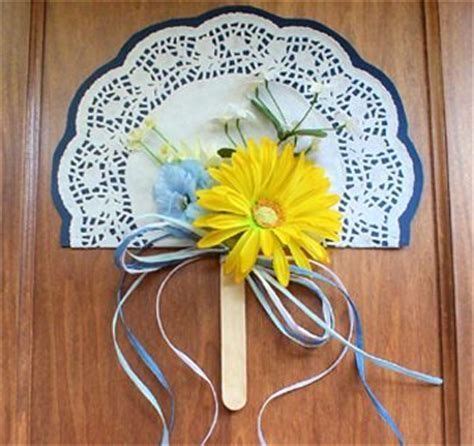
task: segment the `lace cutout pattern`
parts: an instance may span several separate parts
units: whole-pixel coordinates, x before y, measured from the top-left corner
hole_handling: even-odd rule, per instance
[[[351,125],[337,136],[338,150],[343,161],[344,185],[340,208],[344,215],[343,235],[337,246],[352,247],[398,247],[408,243],[409,225],[418,201],[421,184],[421,167],[415,151],[406,133],[406,120],[398,94],[391,83],[383,74],[360,59],[350,45],[332,31],[315,22],[281,19],[250,8],[227,8],[198,18],[173,21],[172,26],[157,25],[134,35],[114,60],[100,69],[82,85],[72,104],[66,133],[56,152],[53,185],[56,203],[63,219],[62,245],[74,247],[113,247],[136,225],[127,188],[126,168],[129,155],[123,143],[124,136],[179,88],[196,81],[214,79],[231,74],[249,75],[270,69],[275,73],[275,81],[291,87],[309,101],[311,97],[310,89],[314,80],[329,85],[318,102],[317,111],[331,123],[342,117],[350,119]]]

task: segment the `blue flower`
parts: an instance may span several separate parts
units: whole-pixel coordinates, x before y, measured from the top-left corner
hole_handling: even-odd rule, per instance
[[[196,204],[196,190],[208,188],[212,185],[212,180],[202,165],[197,160],[185,160],[166,164],[160,166],[154,188],[154,197],[157,207],[157,212],[178,219],[191,222],[202,213],[202,209]]]

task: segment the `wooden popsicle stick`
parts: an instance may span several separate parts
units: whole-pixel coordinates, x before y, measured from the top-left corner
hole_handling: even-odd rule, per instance
[[[221,381],[222,399],[223,403],[229,410],[236,411],[241,409],[246,405],[247,397],[246,329],[245,292],[245,282],[236,284],[232,276],[224,274],[222,265],[221,264],[220,293],[221,337]]]

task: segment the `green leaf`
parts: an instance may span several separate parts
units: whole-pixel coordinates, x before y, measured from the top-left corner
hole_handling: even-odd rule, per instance
[[[232,156],[236,151],[235,149],[231,148],[223,147],[225,148],[220,148],[217,152],[220,157],[225,158],[231,158]]]
[[[298,135],[309,136],[319,137],[322,138],[327,136],[327,132],[325,130],[319,129],[299,129],[294,132],[294,133]]]
[[[252,106],[253,104],[257,109],[257,110],[261,112],[266,118],[270,120],[278,134],[279,135],[283,134],[284,132],[283,126],[281,124],[277,118],[263,102],[257,99],[251,99]]]

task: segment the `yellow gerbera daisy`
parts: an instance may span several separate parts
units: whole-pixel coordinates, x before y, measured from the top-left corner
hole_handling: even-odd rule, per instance
[[[298,266],[310,269],[307,255],[315,260],[328,261],[328,255],[321,243],[325,240],[337,241],[341,225],[341,213],[331,208],[340,201],[337,195],[329,193],[330,182],[323,169],[305,158],[304,154],[295,155],[293,144],[287,144],[280,154],[276,142],[264,137],[258,145],[250,140],[247,148],[239,147],[233,155],[230,163],[223,163],[218,167],[209,169],[209,173],[218,184],[207,190],[198,190],[198,204],[210,212],[194,221],[194,226],[210,230],[198,243],[198,247],[205,248],[226,242],[232,248],[225,262],[224,271],[235,275],[236,280],[242,280],[252,269],[260,252],[273,259],[273,266],[279,281],[286,286],[289,281],[289,264],[286,255],[288,251]]]

